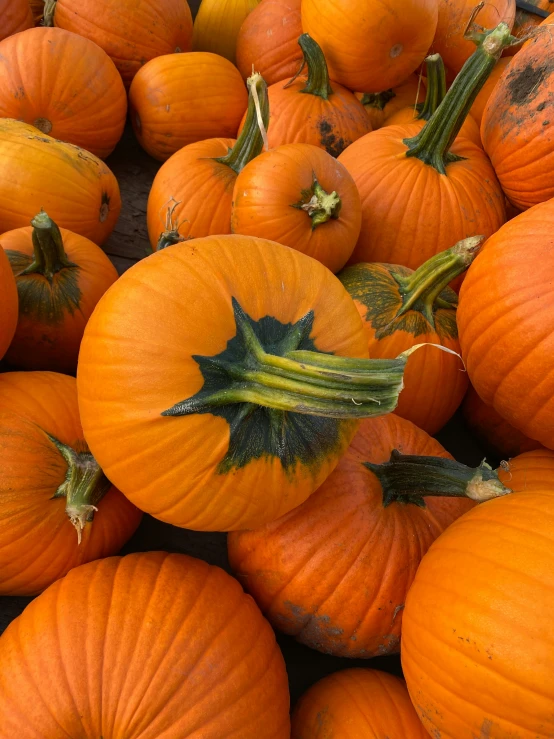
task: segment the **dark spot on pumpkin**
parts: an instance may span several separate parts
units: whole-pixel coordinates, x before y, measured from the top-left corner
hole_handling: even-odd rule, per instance
[[[329,154],[335,158],[339,156],[350,143],[345,141],[344,138],[338,138],[334,133],[332,124],[328,121],[322,118],[317,125],[321,138],[320,139],[322,145]]]
[[[542,124],[544,126],[546,126],[550,124],[550,121],[548,120],[544,120]]]
[[[49,135],[52,130],[52,125],[51,121],[45,118],[39,117],[33,121],[33,125],[43,133]]]
[[[108,217],[109,211],[110,198],[107,193],[103,193],[102,195],[100,211],[99,212],[99,219],[101,223],[104,223]]]
[[[509,73],[507,79],[507,90],[510,103],[516,105],[523,105],[536,97],[539,93],[542,83],[550,72],[554,63],[550,62],[537,67],[534,67],[530,62],[522,69],[519,68]]]
[[[538,105],[536,109],[538,111],[543,111],[546,106],[546,102],[544,101]]]

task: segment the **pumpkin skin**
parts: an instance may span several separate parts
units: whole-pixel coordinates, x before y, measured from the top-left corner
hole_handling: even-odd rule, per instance
[[[513,35],[518,38],[524,38],[529,34],[534,31],[535,28],[541,24],[542,20],[541,16],[536,15],[516,6],[515,18],[512,31]],[[550,14],[554,11],[554,6],[552,0],[529,0],[529,4]],[[521,45],[514,45],[504,51],[504,57],[516,55],[522,47]]]
[[[355,93],[357,97],[364,106],[369,116],[373,130],[381,128],[394,113],[407,107],[414,108],[417,103],[425,100],[426,84],[426,79],[415,74],[411,74],[402,82],[394,88],[380,93]]]
[[[403,621],[402,665],[411,699],[428,732],[444,739],[471,739],[478,736],[526,739],[554,734],[554,685],[551,655],[554,647],[552,634],[544,629],[544,614],[551,608],[554,577],[551,552],[554,545],[554,498],[551,484],[543,490],[510,495],[482,504],[456,521],[437,539],[423,559],[407,598]]]
[[[4,356],[13,338],[16,329],[18,316],[18,298],[17,289],[9,263],[3,251],[0,249],[0,359]]]
[[[236,60],[236,53],[237,39],[242,23],[257,6],[261,0],[202,0],[194,22],[193,45],[193,50],[211,52],[223,56],[234,64]]]
[[[250,597],[246,596],[236,581],[219,568],[185,555],[150,552],[106,559],[78,567],[36,599],[12,622],[0,639],[0,707],[5,735],[58,739],[67,736],[142,739],[169,737],[214,739],[234,735],[246,739],[288,739],[290,730],[288,685],[285,666],[274,635]],[[72,691],[59,691],[59,685],[69,685]]]
[[[293,77],[298,70],[302,60],[302,53],[298,46],[298,38],[302,33],[302,28],[300,10],[301,0],[264,0],[246,17],[239,31],[236,49],[236,64],[245,81],[252,73],[252,67],[262,75],[268,85]]]
[[[231,229],[233,233],[270,239],[290,247],[318,260],[334,273],[344,266],[356,244],[361,224],[361,212],[359,196],[353,180],[345,168],[322,149],[308,144],[288,144],[261,154],[246,165],[237,178],[234,187],[231,217]],[[297,204],[310,202],[314,177],[326,193],[336,192],[342,203],[338,216],[314,226],[315,220]]]
[[[158,57],[145,64],[134,78],[129,94],[131,121],[139,143],[154,158],[163,161],[185,145],[209,138],[220,137],[224,138],[235,137],[242,117],[247,107],[248,97],[245,85],[237,69],[227,60],[220,56],[207,52],[193,52],[189,54],[175,54]]]
[[[38,131],[35,127],[12,119],[0,119],[0,233],[28,225],[31,219],[43,208],[59,226],[79,234],[100,245],[108,238],[116,224],[121,208],[121,199],[117,180],[109,168],[98,158],[74,145],[59,141]],[[22,195],[14,199],[14,182],[18,182],[18,192]]]
[[[489,77],[480,91],[472,106],[467,121],[471,118],[475,120],[480,128],[484,112],[488,101],[499,80],[510,63],[512,58],[501,57],[498,61],[496,65],[493,69]]]
[[[471,382],[484,403],[491,406],[509,423],[528,437],[550,448],[554,448],[554,380],[549,372],[554,344],[554,334],[551,329],[553,308],[548,288],[554,272],[554,258],[551,247],[551,223],[554,216],[554,201],[548,201],[512,219],[488,240],[467,274],[461,289],[457,318],[462,353]],[[498,280],[491,280],[492,274],[503,276]]]
[[[53,497],[66,475],[68,463],[46,433],[78,452],[88,451],[79,419],[76,383],[74,377],[48,372],[9,372],[0,374],[0,451],[2,473],[0,477],[0,595],[36,595],[78,565],[116,553],[131,536],[139,525],[142,515],[114,486],[107,485],[107,491],[98,503],[93,520],[85,522],[80,543],[77,532],[66,511],[66,499]]]
[[[33,15],[34,25],[37,26],[41,25],[44,13],[44,0],[29,0],[29,4],[31,8]]]
[[[324,739],[328,737],[355,739],[379,739],[383,737],[405,737],[411,739],[428,739],[428,735],[415,712],[406,689],[404,681],[397,677],[380,671],[360,668],[352,668],[336,672],[317,682],[301,697],[293,712],[291,739]]]
[[[0,0],[0,17],[2,20],[2,25],[0,29],[0,40],[19,32],[34,27],[33,15],[28,0]]]
[[[414,107],[405,108],[395,113],[385,122],[385,126],[392,125],[412,124],[415,123],[423,128],[425,121],[421,121],[417,120],[417,110],[414,114]],[[477,146],[481,147],[480,130],[478,125],[471,115],[468,115],[463,124],[458,135],[469,140]]]
[[[388,461],[394,448],[404,453],[452,458],[439,443],[408,421],[391,414],[382,417],[364,420],[347,451],[332,474],[306,502],[280,519],[256,530],[230,533],[228,537],[229,562],[238,579],[252,595],[272,625],[310,647],[336,656],[368,658],[398,652],[405,598],[421,559],[434,539],[455,519],[475,504],[465,499],[427,497],[425,509],[410,503],[393,502],[385,508],[382,488],[377,476],[362,464],[369,461],[378,464]]]
[[[129,87],[135,75],[144,64],[153,58],[163,55],[190,51],[192,46],[193,21],[187,0],[146,0],[137,5],[136,0],[57,0],[54,15],[54,25],[87,38],[102,48],[111,57],[119,71],[126,87]]]
[[[0,116],[24,121],[55,138],[75,144],[103,159],[113,151],[123,132],[127,111],[126,92],[117,69],[109,57],[98,46],[87,39],[57,28],[34,28],[3,41],[0,46]]]
[[[498,471],[500,480],[507,486],[518,492],[531,492],[551,489],[554,470],[554,451],[542,448],[538,448],[523,453],[510,460],[508,467],[500,467]]]
[[[373,92],[395,87],[417,69],[426,56],[435,32],[438,14],[436,0],[409,0],[403,4],[401,15],[392,0],[384,2],[352,0],[302,0],[301,10],[303,30],[315,39],[322,48],[327,60],[331,78],[351,90]],[[367,39],[373,39],[368,46]]]

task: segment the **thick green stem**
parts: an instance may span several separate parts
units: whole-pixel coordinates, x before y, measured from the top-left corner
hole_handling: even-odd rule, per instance
[[[444,63],[440,54],[434,54],[426,58],[427,84],[425,102],[416,106],[419,112],[417,119],[422,120],[429,121],[430,119],[444,99],[446,92],[446,80]]]
[[[383,111],[388,103],[397,95],[392,89],[388,89],[379,93],[364,93],[360,101],[364,106],[373,108],[380,111]]]
[[[307,66],[308,74],[307,84],[300,92],[319,96],[326,100],[333,92],[330,84],[327,64],[322,50],[315,40],[306,33],[299,37],[298,42],[303,52],[305,62]]]
[[[484,461],[476,468],[471,468],[456,461],[444,458],[409,455],[404,455],[393,449],[389,462],[381,464],[365,463],[363,465],[377,476],[382,487],[384,508],[394,502],[414,504],[425,507],[424,497],[429,496],[452,497],[463,497],[479,502],[483,502],[513,492],[498,479],[498,473]]]
[[[312,221],[312,230],[332,219],[338,219],[341,211],[342,201],[335,190],[328,194],[321,186],[313,172],[313,182],[311,188],[302,192],[301,200],[291,206],[305,211]]]
[[[57,273],[66,268],[74,268],[78,266],[69,260],[64,249],[62,237],[58,226],[42,211],[30,221],[33,227],[32,238],[34,258],[31,264],[19,274],[24,275],[41,274],[51,283]]]
[[[474,38],[478,44],[477,49],[464,65],[436,111],[417,136],[403,140],[408,149],[405,156],[418,158],[424,163],[434,167],[440,174],[446,174],[446,165],[450,162],[457,161],[461,158],[452,154],[449,150],[457,135],[474,101],[504,49],[514,43],[515,39],[511,36],[509,27],[504,23],[500,23],[494,30],[485,32]]]
[[[49,27],[54,27],[54,18],[56,7],[56,0],[45,0],[44,14],[43,21],[43,25]]]

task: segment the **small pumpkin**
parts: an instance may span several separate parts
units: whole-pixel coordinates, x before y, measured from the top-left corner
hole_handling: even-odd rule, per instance
[[[272,625],[310,647],[335,656],[367,658],[398,652],[402,628],[402,613],[406,596],[422,557],[430,545],[452,521],[475,505],[468,498],[429,497],[435,495],[496,495],[506,490],[486,465],[474,470],[455,462],[440,444],[408,421],[391,415],[365,420],[335,470],[308,500],[278,520],[254,530],[229,533],[228,539],[229,562],[238,579],[252,595]]]
[[[314,684],[300,699],[293,712],[291,739],[323,739],[327,737],[363,738],[368,739],[383,737],[403,737],[411,739],[428,739],[428,735],[420,721],[410,700],[404,681],[393,675],[376,670],[360,668],[350,668],[333,673]]]
[[[426,79],[416,74],[411,74],[402,82],[394,88],[377,93],[355,93],[369,115],[373,130],[381,128],[389,117],[398,111],[408,107],[413,108],[425,99]]]
[[[88,239],[66,230],[60,230],[43,210],[31,220],[31,226],[10,231],[0,235],[0,244],[7,256],[16,281],[19,298],[19,316],[16,332],[5,359],[15,368],[75,373],[81,339],[87,322],[101,296],[118,279],[117,271],[103,251]]]
[[[290,247],[318,260],[334,273],[345,265],[355,246],[361,227],[361,206],[355,183],[345,167],[319,147],[297,143],[284,145],[261,154],[244,167],[235,181],[231,217],[232,233],[269,239]]]
[[[257,6],[261,0],[202,0],[194,22],[193,45],[193,50],[211,52],[223,56],[234,64],[236,60],[237,39],[242,23]]]
[[[293,77],[299,69],[302,59],[302,53],[296,41],[302,33],[300,9],[301,0],[263,0],[245,19],[238,34],[236,50],[236,64],[244,79],[250,77],[253,68],[259,72],[269,85]]]
[[[112,172],[100,159],[74,145],[60,141],[40,132],[33,126],[16,120],[0,118],[0,233],[28,225],[31,219],[43,208],[59,226],[79,234],[100,245],[106,241],[116,224],[121,208],[121,199],[118,183]],[[17,182],[17,192],[13,189]]]
[[[211,739],[234,735],[243,739],[290,739],[288,684],[285,665],[273,633],[250,597],[246,596],[238,583],[221,569],[186,555],[149,552],[105,559],[76,568],[32,602],[0,637],[0,711],[4,735],[29,738],[70,736],[139,739],[200,736]],[[72,689],[60,690],[61,684]]]
[[[16,330],[18,313],[18,300],[17,289],[9,263],[3,251],[0,248],[0,359],[3,357],[9,346]]]
[[[116,67],[103,50],[87,39],[57,28],[33,28],[3,41],[0,45],[0,116],[20,120],[33,125],[41,131],[58,139],[72,143],[104,159],[113,151],[123,132],[126,120],[127,106],[126,92]],[[30,59],[41,60],[35,64],[29,63]]]
[[[470,111],[470,115],[477,123],[480,127],[486,105],[498,82],[511,61],[511,58],[501,57],[497,62],[490,75],[478,94],[474,101]],[[509,50],[515,47],[508,47]]]
[[[248,96],[242,77],[234,65],[223,57],[207,52],[194,52],[187,54],[172,54],[158,57],[145,64],[135,76],[129,94],[130,116],[135,133],[140,144],[154,158],[164,161],[177,151],[188,144],[215,137],[235,137],[242,117],[247,107]]]
[[[33,15],[28,0],[0,0],[0,16],[2,23],[0,30],[0,40],[8,37],[19,32],[34,27]]]
[[[191,12],[187,0],[143,0],[137,5],[136,0],[45,0],[45,26],[56,26],[84,37],[96,43],[111,57],[120,73],[125,86],[129,87],[135,75],[146,62],[158,56],[190,51],[192,46],[193,25]]]
[[[83,435],[78,412],[76,382],[73,377],[49,372],[8,372],[0,375],[0,595],[35,595],[78,565],[116,553],[138,527],[142,514],[106,478],[89,451]]]
[[[436,0],[408,0],[403,3],[401,14],[394,0],[344,0],[338,3],[333,0],[302,0],[301,10],[303,30],[315,39],[322,48],[328,63],[331,78],[351,90],[374,92],[397,86],[417,69],[426,56],[436,30],[438,13]]]

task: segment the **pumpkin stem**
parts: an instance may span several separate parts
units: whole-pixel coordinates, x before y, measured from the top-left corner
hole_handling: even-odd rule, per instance
[[[472,468],[456,461],[445,458],[428,456],[403,455],[397,450],[393,450],[389,461],[382,464],[363,463],[365,467],[376,475],[382,487],[384,508],[394,502],[414,504],[425,508],[424,496],[451,497],[465,497],[480,503],[512,492],[510,488],[505,487],[498,477],[498,472],[494,470],[484,461],[476,468]]]
[[[78,543],[81,543],[83,530],[88,522],[92,522],[99,503],[111,486],[111,484],[90,452],[86,451],[78,452],[71,447],[64,444],[51,435],[47,435],[50,440],[56,447],[68,465],[64,482],[59,486],[53,498],[66,497],[66,513],[77,531]]]
[[[267,92],[267,85],[260,73],[254,73],[247,81],[249,89],[249,96],[246,120],[243,128],[233,148],[225,156],[214,159],[219,163],[227,165],[238,174],[249,162],[261,153],[264,145],[264,136],[261,129],[262,125],[265,133],[269,124],[269,100]]]
[[[392,88],[378,93],[364,93],[361,98],[360,101],[364,106],[373,108],[380,111],[384,110],[388,102],[390,102],[396,95]]]
[[[446,167],[449,163],[460,160],[459,156],[452,154],[449,150],[460,130],[474,101],[504,49],[517,41],[510,33],[509,27],[503,21],[493,30],[484,32],[473,37],[478,46],[472,56],[467,60],[445,96],[442,102],[418,135],[404,140],[404,144],[408,147],[406,157],[416,157],[426,164],[432,166],[441,174],[446,174]]]
[[[56,8],[56,4],[57,0],[44,0],[44,8],[43,25],[49,27],[54,27],[54,17]]]
[[[342,202],[336,191],[327,193],[319,183],[313,172],[313,180],[311,188],[302,191],[300,200],[291,206],[298,209],[304,210],[312,220],[312,232],[318,226],[330,220],[339,218]]]
[[[156,250],[157,251],[187,240],[179,232],[179,223],[174,218],[174,212],[181,202],[171,198],[167,207],[165,227],[164,231],[161,233],[157,243]]]
[[[306,85],[300,92],[319,96],[326,100],[333,92],[329,79],[327,64],[322,50],[315,40],[309,34],[305,33],[299,37],[298,42],[303,52],[305,62],[307,66],[308,73],[308,77]]]
[[[70,262],[64,249],[61,233],[58,227],[43,210],[42,211],[30,221],[33,227],[32,238],[34,258],[30,265],[19,274],[21,275],[42,274],[51,284],[55,275],[62,270],[68,268],[79,268],[76,264]]]
[[[444,63],[439,53],[426,57],[427,87],[425,101],[416,105],[416,110],[418,111],[417,120],[422,120],[429,121],[430,119],[444,99],[446,92],[446,80]]]

